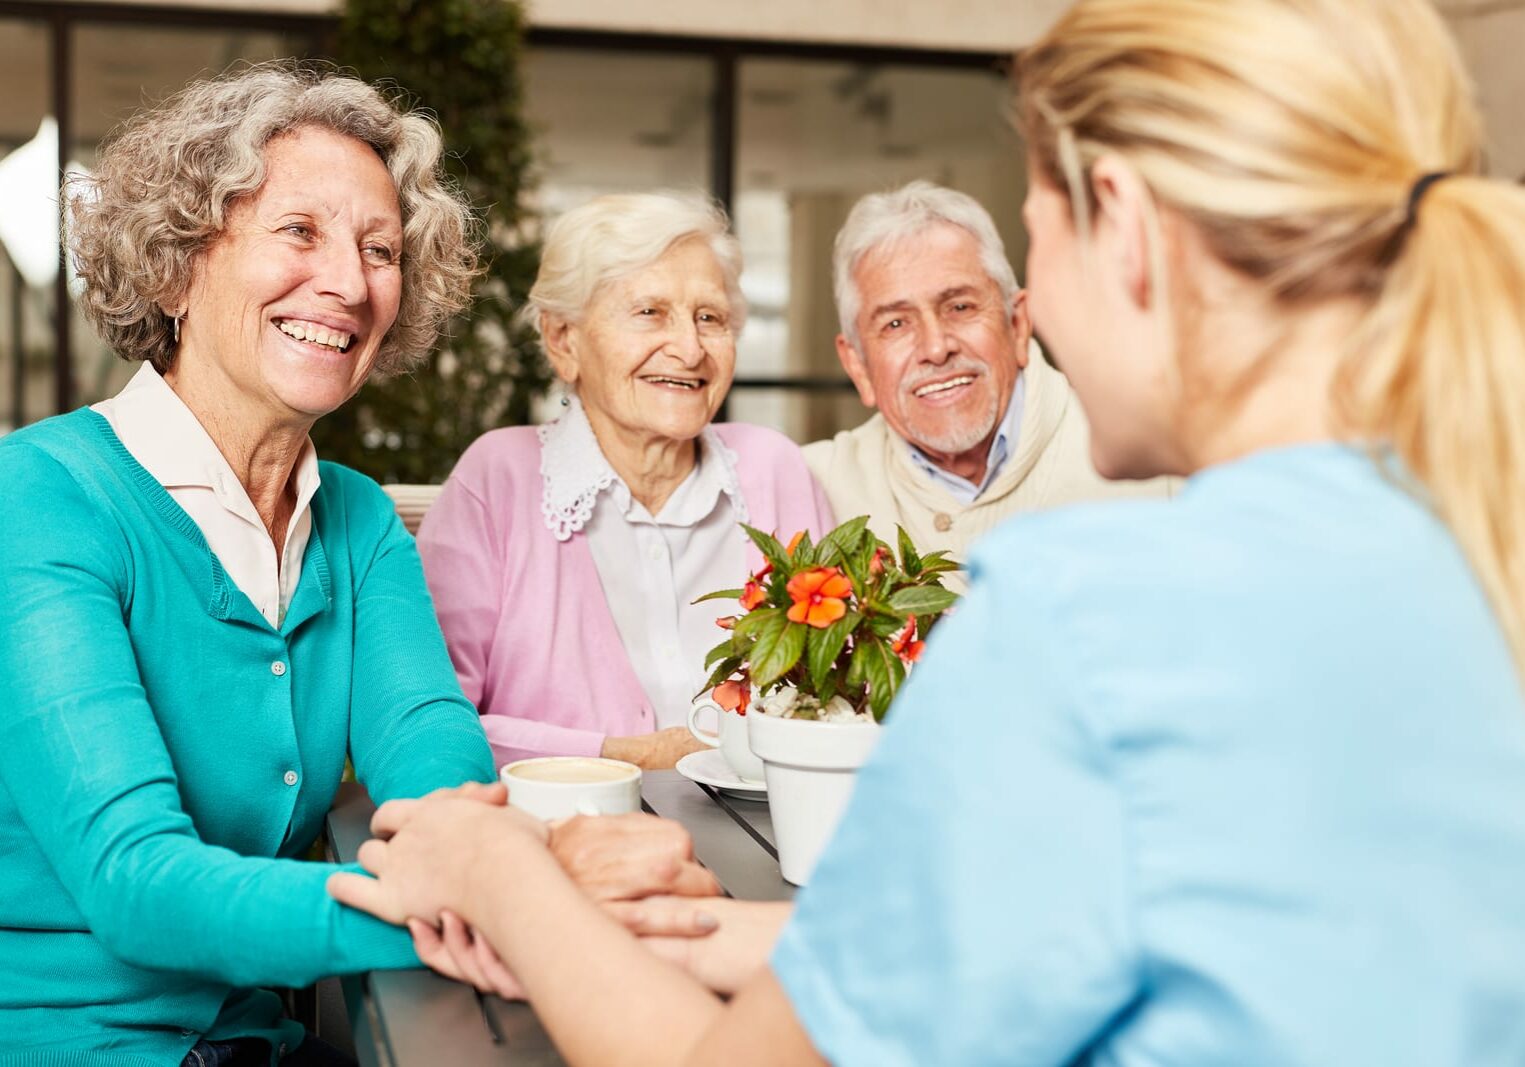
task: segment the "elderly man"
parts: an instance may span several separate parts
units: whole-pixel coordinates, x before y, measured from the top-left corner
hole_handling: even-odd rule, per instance
[[[1106,482],[1090,464],[1087,421],[1063,376],[1047,364],[1032,337],[1025,301],[988,212],[967,195],[919,180],[893,192],[866,196],[856,204],[835,242],[834,285],[842,332],[836,339],[837,354],[866,406],[879,409],[865,424],[804,448],[809,463],[839,519],[867,513],[878,536],[893,541],[896,523],[904,527],[922,550],[947,549],[958,559],[981,534],[1015,512],[1099,497],[1132,494],[1165,495],[1165,482]]]

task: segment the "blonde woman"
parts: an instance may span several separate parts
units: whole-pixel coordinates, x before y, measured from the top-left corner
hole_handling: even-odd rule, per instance
[[[363,860],[381,880],[351,876],[331,888],[389,919],[461,911],[512,968],[573,1063],[1332,1065],[1504,1067],[1525,1062],[1525,625],[1525,315],[1525,191],[1478,176],[1478,121],[1441,19],[1419,0],[1082,0],[1020,58],[1019,98],[1032,169],[1027,206],[1031,311],[1086,407],[1097,468],[1112,476],[1187,475],[1178,501],[1101,503],[1014,521],[977,550],[972,593],[908,688],[838,834],[764,965],[747,906],[715,901],[720,928],[681,955],[701,975],[742,989],[725,1005],[579,902],[541,849],[509,817],[455,803],[384,809]]]

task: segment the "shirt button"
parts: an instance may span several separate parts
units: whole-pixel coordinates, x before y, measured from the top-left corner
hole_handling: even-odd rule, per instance
[[[946,532],[951,529],[953,522],[952,517],[945,513],[937,513],[934,517],[933,524],[936,530],[940,532]]]
[[[285,1043],[279,1044],[278,1053],[278,1057],[284,1057],[288,1051],[288,1047]]]
[[[283,776],[283,780],[287,786],[293,786],[297,784],[298,780],[298,774],[293,770],[287,770]]]
[[[661,560],[664,554],[661,548],[654,546],[649,550],[649,555],[652,560]]]
[[[273,661],[270,667],[271,673],[277,677],[285,676],[287,668],[286,664],[282,661]]]

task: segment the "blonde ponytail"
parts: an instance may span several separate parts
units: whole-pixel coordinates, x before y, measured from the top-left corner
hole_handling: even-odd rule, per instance
[[[1491,601],[1521,669],[1525,675],[1525,190],[1489,179],[1459,176],[1437,182],[1423,198],[1369,319],[1363,341],[1342,367],[1334,399],[1346,421],[1371,437],[1389,441],[1409,471],[1424,484],[1436,510],[1457,537]]]
[[[1055,189],[1071,189],[1077,221],[1091,209],[1088,170],[1104,153],[1123,156],[1142,174],[1160,204],[1191,222],[1218,259],[1253,280],[1290,310],[1326,299],[1359,299],[1369,310],[1359,335],[1337,369],[1332,409],[1354,439],[1390,445],[1456,536],[1494,608],[1521,674],[1525,679],[1525,189],[1479,176],[1481,125],[1458,54],[1441,19],[1425,0],[1079,0],[1042,39],[1019,56],[1017,109],[1035,168]],[[1410,211],[1410,194],[1423,174],[1446,171]]]

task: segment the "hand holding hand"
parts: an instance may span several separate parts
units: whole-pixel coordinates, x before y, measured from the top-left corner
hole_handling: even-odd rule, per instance
[[[328,891],[336,899],[399,926],[411,916],[437,923],[441,909],[464,910],[461,903],[469,898],[476,876],[489,872],[496,860],[494,854],[512,845],[543,847],[548,833],[546,825],[522,812],[464,796],[456,790],[443,790],[422,799],[391,801],[376,810],[371,829],[376,838],[362,844],[356,859],[374,878],[348,872],[335,873],[328,881]]]
[[[731,994],[739,991],[766,963],[782,928],[792,912],[792,904],[749,902],[725,898],[654,897],[636,902],[607,903],[606,910],[638,936],[651,951],[676,964],[716,993]]]
[[[439,930],[420,919],[408,919],[408,928],[413,937],[415,950],[424,964],[444,976],[474,986],[478,991],[511,1000],[526,999],[523,988],[485,938],[452,911],[443,910],[440,915],[441,924]]]
[[[722,890],[713,876],[694,859],[692,841],[686,830],[675,822],[640,813],[614,816],[577,816],[550,826],[549,849],[574,881],[594,900],[625,900],[660,894],[687,896],[714,896]]]

